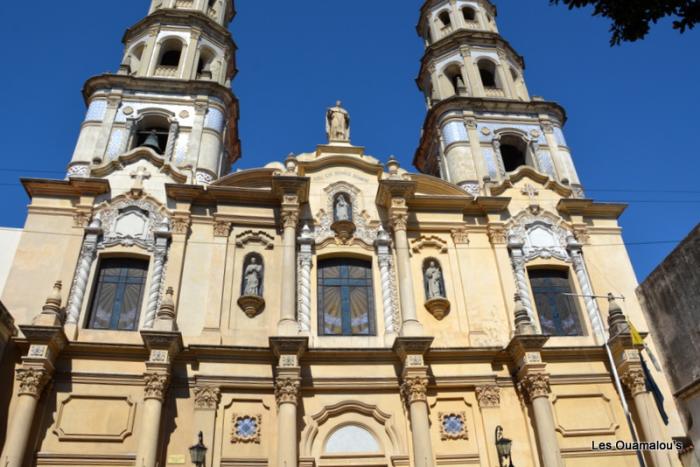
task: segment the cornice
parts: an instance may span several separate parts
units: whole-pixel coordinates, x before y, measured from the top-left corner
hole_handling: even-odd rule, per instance
[[[598,203],[588,199],[563,199],[558,202],[557,208],[558,212],[562,214],[587,216],[588,217],[601,218],[618,219],[624,212],[627,208],[629,204],[619,203]]]
[[[95,178],[85,178],[73,177],[68,180],[37,179],[35,178],[20,178],[21,182],[30,198],[37,196],[70,196],[74,197],[85,196],[96,196],[110,192],[110,185],[108,180]]]
[[[467,29],[459,29],[445,37],[433,43],[427,47],[421,60],[421,67],[416,81],[421,91],[421,78],[426,74],[431,62],[438,60],[443,56],[451,52],[458,51],[461,46],[478,47],[482,46],[490,48],[503,49],[510,58],[514,60],[521,69],[525,70],[525,62],[523,57],[498,33],[486,31],[478,31]]]
[[[153,25],[178,25],[188,28],[197,28],[207,32],[216,40],[231,47],[233,52],[237,51],[237,46],[230,31],[226,28],[220,25],[203,13],[195,10],[160,9],[147,16],[131,27],[127,29],[123,36],[122,41],[125,44],[138,35],[148,31]]]
[[[309,161],[299,161],[299,175],[305,175],[310,172],[316,172],[326,167],[341,165],[354,167],[369,174],[379,177],[384,173],[384,168],[381,164],[370,162],[357,155],[328,155]]]
[[[533,118],[539,118],[540,115],[545,114],[552,116],[563,126],[567,119],[565,108],[554,102],[542,101],[527,101],[461,96],[452,96],[433,105],[428,111],[423,124],[422,135],[414,156],[413,163],[416,168],[422,172],[425,159],[430,143],[435,139],[440,117],[447,112],[499,112],[532,114]]]

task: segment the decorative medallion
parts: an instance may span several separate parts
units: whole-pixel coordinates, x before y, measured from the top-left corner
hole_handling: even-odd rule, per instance
[[[453,412],[449,413],[439,413],[441,440],[451,440],[468,439],[468,433],[466,427],[466,416],[464,412]]]
[[[261,415],[241,415],[233,414],[233,429],[231,442],[236,443],[260,443],[261,437],[260,433],[261,421]]]

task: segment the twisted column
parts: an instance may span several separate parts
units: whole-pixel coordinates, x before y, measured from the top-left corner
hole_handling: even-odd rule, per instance
[[[299,327],[302,332],[310,332],[311,328],[311,271],[313,260],[313,245],[314,241],[309,227],[306,224],[299,239],[300,249],[298,256],[298,275],[297,292],[298,298],[297,302]]]
[[[155,321],[162,288],[165,264],[166,260],[168,243],[171,235],[167,224],[159,226],[155,234],[155,246],[153,259],[154,263],[146,310],[146,315],[144,321],[144,328],[148,329],[152,329]]]
[[[377,251],[380,274],[382,295],[384,324],[386,334],[396,334],[397,331],[395,321],[396,313],[396,309],[394,301],[394,287],[392,275],[392,258],[390,248],[391,241],[385,230],[380,225],[375,245]]]
[[[535,317],[533,311],[532,300],[530,295],[529,282],[525,265],[526,261],[524,254],[522,242],[518,239],[510,239],[508,246],[510,253],[513,270],[516,283],[516,287],[524,307],[527,311],[530,318],[533,324],[540,322]]]
[[[96,257],[98,238],[102,232],[100,220],[94,219],[86,229],[86,233],[75,273],[66,313],[66,324],[77,324],[78,322],[84,298],[92,265]]]
[[[594,294],[583,256],[580,244],[576,242],[574,238],[570,236],[568,247],[569,252],[572,259],[574,270],[583,294],[587,312],[597,344],[602,346],[605,342],[605,332],[596,300],[593,298]]]

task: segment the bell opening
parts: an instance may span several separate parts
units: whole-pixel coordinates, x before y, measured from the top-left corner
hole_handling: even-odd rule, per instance
[[[158,128],[150,128],[138,132],[137,147],[149,147],[159,154],[163,154],[165,148],[167,144],[168,132]]]

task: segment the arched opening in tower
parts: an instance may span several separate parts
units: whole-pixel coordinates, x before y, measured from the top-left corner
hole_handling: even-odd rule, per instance
[[[500,150],[504,166],[506,172],[511,172],[516,170],[522,166],[527,165],[527,143],[520,138],[513,136],[503,136],[501,140]]]

